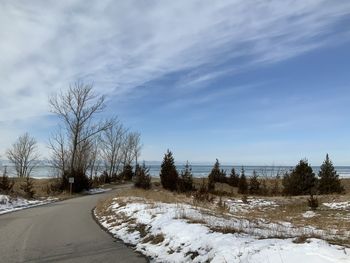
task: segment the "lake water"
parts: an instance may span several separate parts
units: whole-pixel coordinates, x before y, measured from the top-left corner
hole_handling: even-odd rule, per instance
[[[250,176],[255,169],[259,176],[274,176],[278,173],[281,175],[292,168],[291,166],[244,166],[246,176]],[[36,167],[33,171],[32,176],[38,178],[46,178],[55,176],[55,172],[51,166],[46,165]],[[204,164],[199,165],[197,164],[191,166],[194,177],[206,177],[210,172],[212,168],[212,164],[208,165]],[[350,178],[350,166],[337,166],[336,169],[341,178]],[[159,176],[160,168],[160,164],[156,164],[152,163],[149,164],[145,163],[150,169],[150,174],[155,177]],[[226,171],[228,176],[233,166],[235,169],[239,174],[241,170],[241,166],[221,165],[221,168]],[[7,166],[7,170],[9,175],[15,175],[15,172],[12,166]],[[179,172],[184,169],[184,164],[177,164],[177,168]],[[312,167],[316,175],[320,168],[316,166]],[[103,171],[103,168],[100,168],[101,172]],[[3,172],[3,169],[0,168]]]

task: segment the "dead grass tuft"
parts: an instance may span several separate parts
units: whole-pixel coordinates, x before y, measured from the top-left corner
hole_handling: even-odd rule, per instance
[[[145,237],[142,241],[142,243],[150,243],[155,245],[156,244],[162,243],[164,240],[165,239],[163,234],[156,234],[158,235],[153,236],[155,235],[150,235]]]

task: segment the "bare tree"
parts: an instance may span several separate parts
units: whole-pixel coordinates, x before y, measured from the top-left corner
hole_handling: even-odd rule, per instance
[[[105,96],[96,96],[93,91],[93,85],[86,85],[79,82],[69,88],[65,93],[61,92],[51,97],[49,101],[51,107],[51,111],[57,115],[63,122],[64,134],[62,131],[59,136],[51,141],[51,146],[56,156],[62,156],[57,160],[61,160],[62,174],[67,173],[72,176],[86,176],[86,172],[89,166],[89,159],[92,142],[103,131],[111,126],[111,121],[95,121],[95,116],[105,108]],[[77,183],[74,184],[79,188]]]
[[[49,147],[52,151],[52,156],[51,163],[54,168],[62,172],[67,170],[69,157],[69,152],[66,148],[66,141],[62,129],[60,129],[56,133],[52,135],[49,141]]]
[[[17,139],[17,141],[13,144],[11,148],[7,150],[7,158],[13,163],[18,177],[29,177],[32,171],[38,163],[39,156],[36,151],[37,151],[37,143],[34,137],[31,137],[27,132]]]
[[[141,134],[137,132],[134,132],[129,135],[132,137],[132,149],[133,157],[135,161],[135,165],[139,164],[138,163],[138,159],[140,156],[142,147],[141,140]]]
[[[112,121],[112,125],[102,133],[101,138],[101,148],[102,158],[104,159],[105,165],[107,171],[110,176],[118,172],[121,160],[122,150],[126,136],[127,131],[116,117]]]

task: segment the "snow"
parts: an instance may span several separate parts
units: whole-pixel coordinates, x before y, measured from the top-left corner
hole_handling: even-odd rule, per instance
[[[323,203],[323,205],[328,207],[332,209],[343,210],[350,210],[350,201],[347,201],[343,202],[335,202],[327,203]]]
[[[230,207],[230,212],[248,212],[255,208],[259,208],[263,210],[265,208],[277,207],[278,206],[276,202],[263,199],[249,198],[248,197],[247,202],[243,202],[242,200],[238,199],[231,200],[231,199],[226,200],[226,204]]]
[[[92,195],[94,194],[98,194],[106,192],[112,190],[111,188],[104,188],[106,189],[100,188],[91,188],[93,189],[89,189],[89,190],[84,192],[84,193]]]
[[[136,250],[151,258],[151,262],[247,262],[251,263],[276,262],[292,263],[297,262],[319,263],[350,262],[350,249],[329,244],[323,240],[311,238],[304,243],[300,244],[293,243],[294,238],[264,238],[263,236],[275,226],[271,225],[269,230],[262,225],[258,229],[257,225],[247,223],[247,221],[232,218],[228,219],[206,214],[193,206],[185,204],[147,203],[147,201],[140,198],[114,198],[112,204],[107,209],[109,213],[99,215],[99,211],[94,210],[95,215],[102,225],[117,238],[135,246]],[[232,231],[226,232],[215,230],[211,226],[231,227]],[[152,236],[162,235],[164,239],[152,243]],[[292,225],[280,225],[287,229],[291,229]],[[143,226],[144,231],[140,231],[139,226]],[[243,231],[234,231],[240,227]],[[190,219],[198,220],[190,222]]]
[[[301,215],[305,218],[312,218],[318,215],[313,211],[307,211]]]
[[[23,198],[17,197],[18,198],[13,198],[7,195],[1,195],[0,193],[0,215],[3,214],[32,207],[47,204],[55,201],[58,199],[50,198],[49,198],[41,200],[28,200]]]

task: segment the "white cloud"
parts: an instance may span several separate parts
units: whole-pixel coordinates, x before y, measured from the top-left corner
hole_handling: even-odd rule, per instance
[[[232,72],[238,68],[256,63],[271,63],[289,58],[330,43],[332,28],[345,15],[350,14],[350,2],[329,0],[285,1],[185,1],[110,1],[106,0],[94,1],[14,1],[0,2],[0,80],[1,102],[0,121],[6,121],[36,117],[47,113],[47,95],[58,89],[67,87],[69,83],[79,79],[94,81],[99,91],[106,93],[117,92],[123,93],[147,82],[179,70],[196,69],[198,73],[187,79],[189,83],[212,78],[225,72]],[[231,67],[219,72],[205,72],[206,66],[218,65],[235,58],[239,61],[243,58],[244,63],[231,64]]]

